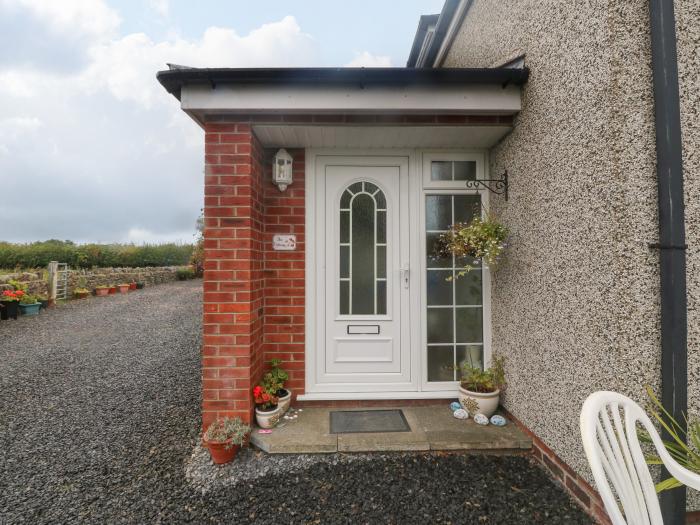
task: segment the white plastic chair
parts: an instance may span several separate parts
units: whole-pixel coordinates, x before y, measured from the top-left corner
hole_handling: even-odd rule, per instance
[[[614,392],[600,391],[590,395],[584,403],[580,418],[580,426],[584,449],[590,465],[595,482],[608,514],[614,525],[663,525],[657,493],[639,442],[636,423],[640,423],[649,434],[658,454],[669,473],[682,483],[700,491],[700,476],[686,469],[676,462],[666,450],[659,435],[651,421],[642,408],[630,398]]]

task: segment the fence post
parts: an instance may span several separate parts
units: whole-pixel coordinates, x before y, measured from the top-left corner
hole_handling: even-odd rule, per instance
[[[48,299],[50,307],[55,305],[57,291],[57,279],[58,261],[51,261],[48,265]]]

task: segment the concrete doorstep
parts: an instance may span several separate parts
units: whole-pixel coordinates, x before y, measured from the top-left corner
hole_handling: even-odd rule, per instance
[[[269,433],[260,433],[257,427],[252,432],[250,442],[263,451],[272,454],[302,454],[349,452],[422,451],[437,450],[466,450],[496,452],[514,452],[531,450],[532,440],[510,421],[503,427],[477,425],[472,419],[460,420],[453,417],[449,407],[442,405],[411,407],[392,407],[402,410],[411,430],[410,432],[383,432],[330,434],[330,412],[348,409],[315,408],[291,409],[287,414],[291,419],[282,418],[279,424]]]

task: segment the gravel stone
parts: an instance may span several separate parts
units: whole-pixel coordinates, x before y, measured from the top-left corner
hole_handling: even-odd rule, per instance
[[[160,285],[129,294],[74,301],[34,317],[0,323],[0,523],[256,523],[369,523],[425,524],[430,523],[592,523],[573,501],[525,457],[477,456],[446,454],[268,455],[247,448],[235,463],[221,467],[214,466],[198,443],[200,392],[199,354],[201,323],[201,282],[193,281]]]

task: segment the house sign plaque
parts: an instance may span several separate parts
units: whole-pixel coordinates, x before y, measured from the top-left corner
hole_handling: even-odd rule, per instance
[[[278,251],[292,251],[296,249],[296,235],[277,234],[273,236],[273,250]]]

